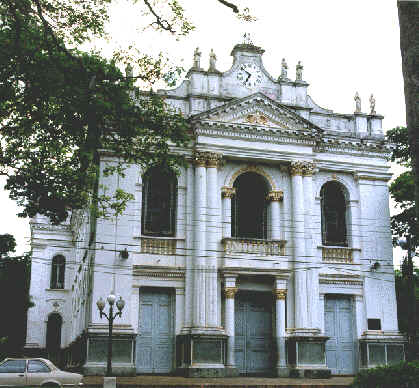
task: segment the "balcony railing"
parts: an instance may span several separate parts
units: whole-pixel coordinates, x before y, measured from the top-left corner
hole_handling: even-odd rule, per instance
[[[354,248],[344,247],[335,247],[321,246],[322,252],[322,261],[327,262],[349,263],[353,263],[353,254]]]
[[[176,255],[176,249],[177,239],[160,238],[152,237],[146,237],[142,236],[141,239],[141,253],[151,254],[166,255]]]
[[[275,256],[285,256],[285,240],[266,240],[260,239],[238,238],[224,238],[222,241],[224,248],[225,253],[230,254],[250,254],[254,255]]]

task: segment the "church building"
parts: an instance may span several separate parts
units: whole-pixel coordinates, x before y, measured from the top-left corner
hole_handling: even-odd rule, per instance
[[[371,96],[369,113],[363,113],[360,96],[355,95],[355,113],[341,114],[318,106],[309,95],[302,64],[298,62],[292,75],[284,58],[279,78],[273,78],[263,66],[263,49],[246,40],[232,49],[233,62],[229,71],[217,71],[215,53],[211,51],[208,70],[201,67],[201,53],[196,49],[193,66],[177,89],[159,91],[167,103],[191,119],[193,138],[190,149],[174,150],[184,154],[188,163],[178,173],[154,167],[144,171],[136,165],[127,166],[125,177],[103,177],[101,183],[112,189],[119,187],[135,195],[122,216],[112,219],[95,218],[87,211],[75,211],[67,222],[53,227],[45,217],[37,216],[31,222],[33,255],[30,293],[35,304],[29,311],[26,351],[47,356],[68,367],[78,367],[86,374],[103,374],[106,368],[108,321],[101,316],[96,302],[112,293],[126,301],[121,317],[115,317],[113,331],[113,371],[120,375],[164,373],[206,377],[245,375],[312,377],[355,374],[362,368],[393,363],[404,359],[403,338],[398,331],[388,193],[390,149],[382,129],[382,116],[375,113],[375,99]],[[101,167],[115,162],[113,155],[103,153]]]

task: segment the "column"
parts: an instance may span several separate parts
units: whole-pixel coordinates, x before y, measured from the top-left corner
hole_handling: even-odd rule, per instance
[[[235,366],[235,303],[235,296],[238,290],[238,288],[234,286],[226,286],[224,290],[225,294],[225,331],[228,336],[227,343],[227,367],[234,368]],[[233,281],[235,285],[235,278]]]
[[[347,218],[347,223],[350,229],[350,235],[351,239],[350,243],[350,247],[356,249],[352,252],[353,256],[354,263],[360,263],[360,251],[361,247],[360,240],[360,209],[358,200],[349,200],[347,204],[349,212],[346,212],[350,214],[349,221]]]
[[[271,230],[271,240],[280,240],[280,207],[279,202],[283,200],[283,191],[270,191],[267,196],[267,200],[271,202],[270,208]]]
[[[304,216],[304,202],[302,174],[304,164],[300,162],[293,162],[290,166],[291,184],[292,188],[293,220],[294,231],[293,235],[294,249],[294,258],[295,262],[294,269],[294,286],[295,308],[295,328],[307,328],[307,278],[306,273],[308,264],[305,255],[305,239]]]
[[[218,153],[206,153],[207,161],[207,221],[206,225],[207,247],[206,283],[206,326],[211,327],[218,327],[220,322],[218,314],[218,297],[217,293],[218,273],[217,253],[218,249],[219,237],[218,229],[220,225],[219,192],[217,175],[218,169],[222,156]]]
[[[358,340],[367,329],[367,323],[365,302],[362,295],[354,295],[355,303],[356,324],[357,338],[358,336]]]
[[[287,293],[287,289],[279,289],[277,288],[273,291],[276,302],[276,335],[277,355],[278,353],[277,362],[277,372],[278,376],[288,376],[288,371],[286,362],[285,343],[285,301]]]
[[[305,240],[307,267],[311,268],[307,272],[307,288],[311,292],[307,292],[308,326],[311,328],[319,328],[320,324],[319,319],[318,299],[319,291],[318,270],[317,268],[316,249],[313,245],[314,241],[312,234],[313,232],[312,228],[313,206],[314,201],[312,183],[312,177],[314,173],[315,167],[314,163],[305,162],[302,169],[303,177],[304,207],[305,213],[304,218]]]
[[[194,270],[193,265],[193,212],[194,190],[194,173],[192,161],[189,161],[186,172],[186,209],[185,213],[186,231],[185,235],[186,261],[185,286],[184,327],[187,331],[192,325],[193,297],[193,274]]]
[[[205,267],[206,245],[206,169],[206,159],[204,153],[198,152],[194,155],[195,170],[194,209],[194,242],[193,246],[194,260],[194,275],[193,320],[193,326],[201,328],[205,326],[206,305],[205,301]]]
[[[231,236],[231,200],[235,194],[237,190],[233,187],[228,187],[224,186],[223,188],[222,186],[222,198],[223,213],[222,217],[223,233],[223,238],[230,238]]]

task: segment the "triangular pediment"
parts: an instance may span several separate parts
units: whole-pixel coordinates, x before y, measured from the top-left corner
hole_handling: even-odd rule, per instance
[[[198,114],[192,117],[192,121],[210,121],[228,124],[249,125],[257,127],[267,127],[273,130],[277,129],[288,130],[319,129],[316,125],[305,119],[287,107],[273,100],[261,93],[257,93],[240,99],[235,99],[210,110]]]

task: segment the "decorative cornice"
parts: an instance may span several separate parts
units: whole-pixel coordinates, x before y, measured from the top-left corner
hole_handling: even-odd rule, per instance
[[[222,196],[224,198],[232,198],[236,193],[236,188],[233,187],[223,186],[221,190]]]
[[[237,292],[238,292],[238,288],[236,287],[225,287],[224,291],[226,299],[234,299]]]
[[[287,295],[287,289],[274,289],[273,292],[274,296],[276,299],[277,300],[285,300]]]
[[[267,196],[266,198],[267,200],[272,202],[276,201],[279,202],[283,200],[283,191],[277,190],[275,191],[270,191]]]

